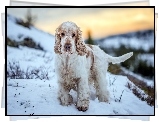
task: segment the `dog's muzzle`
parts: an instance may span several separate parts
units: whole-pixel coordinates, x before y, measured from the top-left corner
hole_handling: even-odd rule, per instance
[[[64,46],[64,48],[66,52],[71,51],[71,44],[70,43],[66,43]]]

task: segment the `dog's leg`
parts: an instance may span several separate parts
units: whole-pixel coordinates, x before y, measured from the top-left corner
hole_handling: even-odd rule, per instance
[[[109,93],[107,89],[107,82],[105,76],[105,72],[103,73],[98,71],[96,77],[95,85],[96,89],[96,94],[100,102],[108,102],[109,100]]]
[[[69,86],[68,86],[64,83],[60,83],[59,81],[59,89],[58,94],[58,98],[60,101],[61,105],[62,105],[66,106],[71,104],[73,102],[73,98],[72,97],[69,93],[70,89]]]
[[[88,82],[88,78],[83,78],[85,77],[81,78],[80,79],[78,85],[77,92],[77,96],[78,94],[77,99],[77,109],[80,111],[86,111],[88,109],[89,105],[89,95],[90,97]]]

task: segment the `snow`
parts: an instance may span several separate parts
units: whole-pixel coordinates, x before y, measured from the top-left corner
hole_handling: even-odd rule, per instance
[[[46,66],[47,62],[53,60],[54,53],[41,51],[41,50],[32,49],[25,47],[20,47],[20,49],[11,47],[7,47],[7,53],[10,55],[7,55],[7,60],[8,60],[7,64],[10,62],[8,61],[13,62],[18,61],[22,69],[26,70],[28,67],[33,66],[33,67]],[[50,65],[52,66],[55,64],[52,62],[50,62]],[[41,62],[39,61],[43,59],[43,60],[45,61]],[[24,53],[19,53],[21,51]],[[34,61],[34,65],[32,64]],[[46,67],[49,68],[49,67],[50,66]],[[16,54],[16,59],[15,57]],[[27,66],[26,64],[27,61]],[[45,56],[45,60],[44,58]]]
[[[130,71],[123,67],[121,67],[121,68],[124,72],[129,74],[135,77],[140,80],[144,81],[148,86],[154,87],[154,80],[147,79],[143,77],[138,74],[136,74]]]
[[[76,91],[71,90],[70,94],[72,95],[74,100],[74,104],[67,106],[61,106],[57,98],[57,94],[58,88],[57,84],[56,75],[54,71],[54,67],[53,63],[54,57],[51,52],[44,55],[44,52],[35,50],[36,49],[32,49],[25,47],[21,47],[21,49],[16,49],[9,47],[7,47],[8,52],[7,56],[9,61],[19,61],[19,64],[25,71],[28,66],[38,67],[43,66],[47,67],[51,67],[52,70],[48,69],[49,75],[49,80],[43,79],[42,80],[38,79],[7,79],[7,115],[29,115],[34,113],[34,115],[154,115],[154,107],[149,106],[145,101],[140,100],[125,86],[129,81],[126,76],[115,75],[108,73],[107,74],[106,78],[108,82],[108,89],[110,92],[110,102],[108,103],[103,102],[99,102],[95,95],[95,91],[93,87],[91,89],[90,105],[88,110],[85,112],[81,112],[77,110],[75,105],[76,101]],[[49,58],[47,57],[53,57],[47,63],[44,62]],[[123,94],[120,102],[118,101],[123,91]],[[29,61],[28,59],[33,59]],[[116,79],[114,82],[114,77]]]
[[[26,77],[24,75],[24,79],[13,79],[7,78],[7,115],[31,115],[29,114],[37,115],[154,115],[154,106],[150,106],[144,101],[142,101],[133,94],[131,90],[126,87],[127,82],[131,83],[126,76],[116,75],[110,74],[109,71],[106,75],[106,79],[108,82],[108,89],[110,93],[110,99],[109,103],[99,102],[95,95],[95,89],[91,86],[91,91],[89,108],[86,112],[82,112],[77,110],[75,104],[77,102],[76,97],[77,93],[71,89],[70,93],[73,97],[73,104],[69,106],[61,106],[57,98],[58,87],[57,83],[56,74],[54,68],[54,54],[53,50],[54,42],[54,36],[39,30],[33,27],[31,29],[25,28],[19,25],[15,24],[15,20],[14,17],[8,17],[7,22],[7,36],[13,40],[17,41],[21,41],[26,37],[31,37],[35,42],[40,44],[46,51],[42,51],[26,47],[21,46],[20,48],[15,48],[7,46],[7,65],[9,67],[9,62],[14,66],[13,62],[19,65],[21,70],[25,72],[27,71],[28,67],[32,68],[29,70],[36,69],[41,69],[40,76],[44,73],[48,73],[48,77],[46,78],[35,77],[34,75],[32,79],[25,79]],[[117,43],[113,43],[113,45],[118,45],[119,41]],[[19,34],[23,35],[19,38]],[[7,71],[9,71],[9,69],[7,66]]]
[[[32,38],[35,42],[44,48],[44,50],[51,52],[53,52],[54,40],[54,36],[39,30],[33,27],[29,28],[31,29],[27,28],[26,28],[22,26],[15,24],[15,18],[14,18],[11,16],[8,17],[7,15],[7,37],[11,38],[13,40],[18,42],[23,40],[24,38],[28,37]]]
[[[131,38],[126,38],[122,37],[118,38],[120,37],[116,37],[109,39],[105,39],[102,44],[103,47],[114,48],[118,48],[122,45],[124,45],[128,48],[130,48],[130,47],[134,49],[142,49],[146,51],[147,51],[152,47],[154,47],[154,43],[152,39],[152,41],[144,40],[145,39],[140,39],[140,40],[135,37]]]
[[[141,60],[146,62],[148,66],[149,65],[153,67],[154,67],[154,55],[152,54],[139,54],[138,57],[138,59],[142,59]]]

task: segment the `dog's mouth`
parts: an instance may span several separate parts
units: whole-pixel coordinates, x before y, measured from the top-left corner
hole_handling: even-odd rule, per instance
[[[62,49],[64,50],[60,53],[65,55],[69,55],[73,54],[72,50],[68,50]]]
[[[65,51],[64,54],[68,55],[73,54],[71,51]]]

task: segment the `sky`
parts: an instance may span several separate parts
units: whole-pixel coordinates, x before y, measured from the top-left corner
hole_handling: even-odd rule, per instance
[[[92,36],[92,38],[98,39],[111,35],[130,32],[139,30],[150,29],[154,29],[154,12],[153,8],[31,8],[32,15],[38,16],[37,17],[37,19],[35,23],[35,26],[40,29],[54,35],[56,29],[62,22],[69,21],[75,22],[80,28],[83,34],[83,38],[85,38],[86,39],[88,35],[88,31],[90,31]],[[7,8],[7,13],[12,15],[16,17],[24,19],[28,8]],[[125,4],[122,5],[148,5],[148,3],[144,2],[137,3]],[[21,3],[13,3],[13,5],[25,5],[27,4]]]

